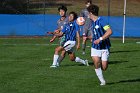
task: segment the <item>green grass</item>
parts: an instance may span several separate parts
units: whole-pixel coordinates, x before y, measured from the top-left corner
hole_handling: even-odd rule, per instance
[[[94,69],[93,64],[91,60],[90,53],[90,48],[87,48],[87,54],[83,56],[81,53],[82,51],[81,50],[77,51],[76,55],[84,59],[86,59],[90,60],[90,66],[88,67],[82,65],[78,63],[72,62],[70,61],[68,56],[64,59],[59,68],[55,69],[49,67],[52,63],[53,54],[55,49],[56,45],[49,44],[49,39],[48,37],[46,38],[0,38],[0,93],[139,93],[140,91],[140,44],[135,43],[140,40],[140,39],[126,39],[125,45],[121,43],[123,42],[119,39],[117,39],[111,38],[112,45],[110,58],[109,67],[104,73],[105,78],[107,82],[107,86],[100,86],[96,75]],[[57,40],[54,44],[58,43]],[[90,43],[88,43],[88,46],[90,46]]]

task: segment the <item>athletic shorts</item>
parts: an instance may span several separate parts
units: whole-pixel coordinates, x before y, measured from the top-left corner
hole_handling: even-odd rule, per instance
[[[72,50],[75,46],[76,42],[77,41],[69,41],[65,42],[65,43],[63,47],[66,51]]]
[[[65,35],[61,37],[60,40],[60,46],[62,46],[63,47],[65,43]]]
[[[108,49],[98,50],[94,48],[91,48],[91,57],[96,56],[101,57],[101,60],[104,61],[108,61],[109,55],[109,50]]]

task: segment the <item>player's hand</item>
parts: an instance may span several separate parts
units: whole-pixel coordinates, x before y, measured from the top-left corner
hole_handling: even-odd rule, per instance
[[[99,44],[100,43],[100,39],[98,39],[94,41],[94,44]]]
[[[50,38],[50,43],[54,41],[53,37],[51,40]]]
[[[47,32],[47,34],[53,34],[53,32]]]
[[[85,36],[83,36],[83,40],[87,40],[87,37]]]

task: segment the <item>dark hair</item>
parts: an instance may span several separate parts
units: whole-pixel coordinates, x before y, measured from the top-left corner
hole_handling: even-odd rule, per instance
[[[87,9],[89,13],[90,11],[93,15],[98,16],[99,8],[97,5],[92,5],[94,4],[90,5]]]
[[[92,4],[92,0],[88,0],[84,3],[87,4],[89,3]]]
[[[67,7],[63,5],[59,7],[58,10],[58,11],[63,10],[66,12],[67,12]]]
[[[72,14],[74,15],[74,20],[76,20],[78,16],[77,13],[76,13],[72,11],[72,12],[69,13],[69,15]]]

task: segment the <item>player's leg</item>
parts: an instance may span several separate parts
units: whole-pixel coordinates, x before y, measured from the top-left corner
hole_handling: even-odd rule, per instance
[[[73,61],[81,63],[87,66],[89,66],[88,61],[89,60],[84,60],[80,58],[75,56],[74,52],[69,52],[69,57],[71,61]]]
[[[62,50],[61,54],[58,59],[57,61],[57,65],[58,67],[64,58],[66,53],[66,51],[64,50]]]
[[[54,52],[53,62],[52,66],[49,67],[57,67],[57,61],[59,57],[59,52],[63,50],[63,47],[59,46],[55,48],[55,54]]]
[[[85,54],[86,42],[87,39],[85,35],[83,35],[82,48],[82,52],[83,50],[82,54],[84,55]]]
[[[91,48],[91,56],[94,63],[95,69],[96,74],[101,83],[100,85],[105,85],[105,81],[103,75],[101,67],[101,61],[100,56],[101,58],[101,52],[95,49]]]
[[[102,52],[102,56],[101,61],[102,59],[102,64],[101,67],[102,65],[102,70],[104,70],[104,71],[108,68],[108,64],[109,52],[108,50],[103,50]]]
[[[87,29],[88,31],[87,27],[87,23],[85,23],[83,27],[83,34],[82,47],[82,54],[85,54],[86,45],[87,37],[86,39],[87,35]]]
[[[74,41],[68,41],[64,44],[64,48],[68,53],[71,61],[80,62],[80,63],[88,65],[88,61],[86,60],[87,61],[80,59],[82,58],[76,57],[75,56],[74,51],[73,47],[74,48],[76,42]]]

